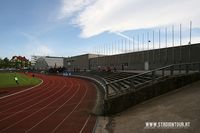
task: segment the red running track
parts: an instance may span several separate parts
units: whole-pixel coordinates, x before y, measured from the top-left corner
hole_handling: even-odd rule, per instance
[[[96,91],[95,86],[91,83],[87,81],[81,79],[57,76],[50,76],[38,74],[36,76],[43,80],[42,84],[30,90],[3,98],[0,97],[0,132],[11,133],[74,133],[91,133],[95,124],[96,117],[89,114],[94,106],[96,99]]]

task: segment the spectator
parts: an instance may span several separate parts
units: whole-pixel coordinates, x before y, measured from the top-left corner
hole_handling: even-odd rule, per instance
[[[122,64],[122,70],[124,70],[124,64]]]
[[[115,66],[114,68],[114,72],[118,71],[117,70]]]

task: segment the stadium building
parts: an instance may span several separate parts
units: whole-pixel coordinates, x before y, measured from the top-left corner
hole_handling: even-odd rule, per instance
[[[115,69],[120,70],[148,70],[158,68],[172,64],[183,63],[193,62],[197,62],[200,61],[200,44],[198,43],[199,44],[194,44],[178,46],[165,48],[146,50],[140,51],[136,51],[127,53],[111,55],[86,54],[76,56],[68,57],[61,57],[39,56],[32,56],[32,60],[31,61],[33,66],[37,69],[46,69],[58,67],[64,67],[68,70],[75,71],[98,70],[106,70],[111,69],[111,70]]]
[[[31,58],[31,62],[32,66],[34,69],[45,70],[51,68],[56,68],[63,67],[63,59],[64,59],[63,57],[59,57],[45,56],[32,56]]]
[[[185,45],[173,47],[164,48],[148,50],[132,52],[128,53],[105,56],[90,59],[90,67],[91,69],[95,69],[99,67],[103,68],[108,67],[115,68],[121,70],[146,70],[153,69],[165,66],[167,65],[181,63],[196,62],[200,61],[200,52],[199,54],[200,48],[200,44],[193,44],[189,45]]]
[[[74,71],[80,71],[89,70],[91,69],[90,62],[91,59],[100,57],[103,55],[93,54],[84,54],[82,55],[76,56],[65,58],[64,59],[64,67],[69,70]]]
[[[178,46],[165,48],[155,49],[150,50],[138,51],[127,53],[111,55],[106,55],[88,54],[82,55],[66,58],[64,58],[64,67],[65,67],[72,70],[74,69],[87,70],[95,70],[100,69],[104,70],[109,68],[112,69],[116,68],[118,70],[148,70],[157,68],[162,67],[167,65],[181,63],[196,62],[200,61],[200,44],[198,43],[199,44],[194,44]]]

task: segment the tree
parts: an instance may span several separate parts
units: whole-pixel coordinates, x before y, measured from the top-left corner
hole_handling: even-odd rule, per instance
[[[3,67],[6,68],[10,67],[10,61],[6,56],[3,60]]]
[[[0,68],[3,68],[3,61],[0,57]]]

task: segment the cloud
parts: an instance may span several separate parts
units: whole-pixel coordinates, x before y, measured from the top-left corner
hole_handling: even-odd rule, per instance
[[[79,26],[82,31],[80,36],[86,38],[100,34],[104,32],[121,32],[125,31],[138,29],[143,28],[150,28],[155,27],[172,24],[180,23],[184,21],[188,21],[193,20],[196,24],[200,23],[200,7],[199,9],[200,1],[198,0],[151,0],[113,0],[115,1],[107,0],[74,0],[76,1],[70,0],[64,0],[64,4],[62,8],[62,13],[60,14],[60,18],[63,18],[74,15],[75,20],[75,24]]]
[[[96,0],[62,0],[62,6],[60,11],[59,12],[58,19],[61,19],[70,17],[75,13],[82,10],[87,6],[89,5],[94,1]]]
[[[51,49],[46,45],[38,45],[33,52],[34,53],[37,55],[47,56],[48,54],[48,56],[54,54],[54,51]]]
[[[21,35],[23,35],[28,41],[25,48],[27,52],[26,53],[26,57],[27,55],[30,59],[30,55],[37,55],[46,56],[51,55],[56,53],[47,45],[49,44],[46,44],[40,41],[37,37],[37,36],[32,35],[28,33],[22,32],[21,31]]]

